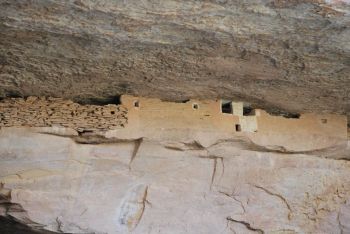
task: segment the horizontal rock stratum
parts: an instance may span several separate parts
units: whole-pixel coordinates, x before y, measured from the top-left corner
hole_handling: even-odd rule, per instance
[[[315,111],[349,114],[350,60],[350,33],[349,0],[304,0],[292,1],[278,0],[228,1],[224,0],[194,1],[163,0],[159,1],[141,1],[108,0],[98,1],[86,0],[48,1],[44,0],[26,1],[0,0],[0,96],[5,97],[49,96],[69,98],[83,103],[108,102],[114,95],[127,93],[135,95],[150,96],[168,100],[182,100],[190,98],[210,99],[221,98],[235,99],[252,103],[258,107],[270,110],[284,110],[296,112]]]

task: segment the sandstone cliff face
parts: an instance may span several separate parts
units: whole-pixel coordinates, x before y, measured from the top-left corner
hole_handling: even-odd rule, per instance
[[[0,174],[2,202],[0,206],[2,216],[12,217],[37,228],[66,233],[266,233],[290,234],[295,233],[350,233],[350,162],[346,160],[337,160],[320,158],[324,152],[309,154],[294,154],[257,151],[237,140],[222,140],[208,147],[200,147],[195,144],[148,139],[123,141],[119,140],[102,144],[79,144],[69,138],[38,133],[32,129],[4,128],[0,131]]]
[[[151,1],[120,1],[105,0],[101,1],[83,0],[49,1],[43,0],[27,1],[0,0],[0,96],[49,96],[64,97],[84,102],[107,101],[117,94],[129,93],[145,96],[156,96],[163,99],[210,98],[223,97],[247,101],[264,108],[294,111],[320,111],[349,113],[350,33],[349,1],[315,0],[284,1],[280,0],[230,1],[221,0],[199,1],[179,1],[173,0]]]
[[[175,233],[203,233],[342,234],[350,233],[350,145],[347,137],[345,117],[328,113],[350,114],[350,28],[350,2],[346,0],[204,0],[200,1],[158,0],[137,1],[115,0],[0,0],[0,99],[7,97],[48,96],[73,99],[81,104],[52,98],[6,99],[0,103],[0,232],[13,233],[13,225],[17,226],[15,233],[53,233]],[[217,104],[220,98],[248,102],[257,107],[276,112],[284,111],[302,113],[300,120],[269,116],[265,111],[260,116],[222,116]],[[154,100],[137,103],[131,97],[126,107],[114,105],[115,97],[124,93],[179,101],[171,104]],[[101,104],[114,103],[108,106],[83,105],[87,103]],[[195,98],[194,104],[184,100]],[[153,108],[155,102],[160,108]]]

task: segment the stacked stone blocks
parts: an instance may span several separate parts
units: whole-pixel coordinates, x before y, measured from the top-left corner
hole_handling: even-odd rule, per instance
[[[0,127],[12,127],[16,126],[39,127],[61,126],[74,129],[78,131],[93,131],[98,130],[103,131],[116,129],[125,127],[127,123],[127,108],[121,105],[110,104],[102,106],[96,105],[83,105],[59,98],[47,98],[43,97],[39,98],[35,97],[28,97],[27,99],[19,98],[6,99],[0,102]]]

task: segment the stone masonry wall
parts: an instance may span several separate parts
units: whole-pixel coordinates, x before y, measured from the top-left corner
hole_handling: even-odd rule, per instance
[[[122,128],[127,124],[127,110],[124,106],[111,104],[103,106],[91,105],[81,105],[68,100],[64,100],[60,98],[45,98],[29,97],[26,99],[18,98],[6,99],[0,102],[0,127],[24,126],[33,127],[45,127],[58,125],[74,129],[78,131],[83,131],[106,130]]]

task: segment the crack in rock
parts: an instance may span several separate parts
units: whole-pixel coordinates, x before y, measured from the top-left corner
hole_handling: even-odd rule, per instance
[[[63,224],[62,223],[59,218],[60,217],[56,217],[55,222],[56,220],[57,226],[57,231],[61,233],[64,233],[62,229]]]
[[[211,191],[212,187],[212,186],[214,182],[216,172],[217,166],[217,158],[214,158],[213,170],[211,179],[210,188]]]
[[[229,217],[226,218],[228,222],[229,221],[237,223],[242,224],[249,230],[252,231],[262,234],[266,233],[262,230],[263,229],[252,227],[251,224],[245,221],[238,220],[234,219],[233,218],[229,216]]]
[[[200,158],[212,159],[213,161],[213,167],[211,179],[210,186],[210,190],[212,190],[212,187],[214,183],[217,171],[217,163],[218,159],[220,159],[222,167],[222,170],[220,178],[221,179],[224,174],[225,170],[225,166],[224,164],[223,157],[213,156],[214,155],[210,155],[208,156],[197,156]]]
[[[143,138],[138,138],[140,139],[135,140],[135,146],[130,160],[129,164],[129,168],[131,171],[131,165],[134,160],[136,157],[141,145],[143,141]]]
[[[340,218],[340,212],[338,212],[337,217],[338,225],[340,232],[340,234],[344,234],[344,230],[342,229],[344,229],[344,225],[341,223]]]
[[[233,194],[235,193],[230,194],[222,191],[217,191],[220,193],[234,200],[239,203],[243,211],[244,214],[246,211],[246,210],[242,202],[235,197],[237,196]]]
[[[288,220],[291,220],[292,216],[292,210],[288,202],[287,201],[282,195],[272,192],[269,190],[261,186],[256,185],[252,184],[254,185],[250,185],[252,186],[261,190],[262,190],[268,194],[272,196],[278,197],[286,206],[289,211],[288,216]]]

